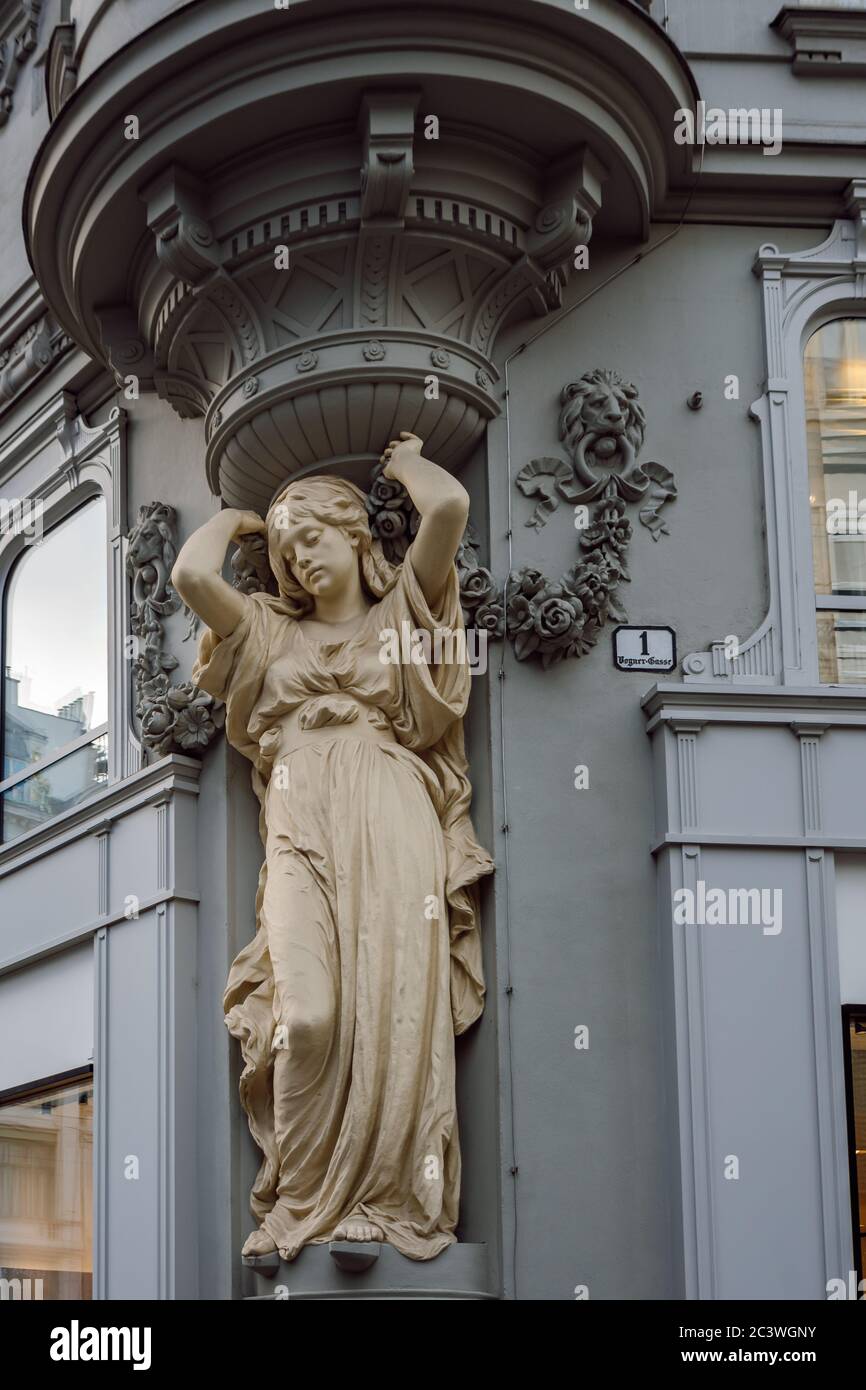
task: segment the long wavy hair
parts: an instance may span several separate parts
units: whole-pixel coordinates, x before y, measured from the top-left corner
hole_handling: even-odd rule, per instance
[[[269,562],[278,586],[280,597],[289,615],[297,620],[315,610],[315,600],[298,582],[280,551],[280,542],[285,527],[281,523],[287,506],[293,524],[300,518],[310,517],[320,523],[339,528],[349,540],[357,538],[357,551],[362,585],[375,600],[382,598],[396,583],[400,571],[385,558],[380,542],[371,536],[364,493],[352,483],[337,477],[314,475],[289,483],[271,504],[266,517]]]

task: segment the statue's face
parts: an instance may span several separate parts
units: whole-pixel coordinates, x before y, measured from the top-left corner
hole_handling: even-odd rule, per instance
[[[337,594],[346,586],[358,565],[357,542],[350,539],[342,529],[320,521],[313,517],[304,517],[281,532],[280,552],[286,558],[291,572],[303,589],[313,597]]]

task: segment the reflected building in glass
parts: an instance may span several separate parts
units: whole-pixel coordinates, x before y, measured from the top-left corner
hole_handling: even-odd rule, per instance
[[[91,1078],[84,1076],[78,1080],[0,1103],[0,1281],[5,1281],[6,1297],[72,1300],[90,1299],[92,1288],[92,1241],[93,1087]]]

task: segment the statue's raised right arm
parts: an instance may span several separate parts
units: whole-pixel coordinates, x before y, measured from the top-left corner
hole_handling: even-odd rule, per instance
[[[217,513],[191,535],[179,552],[171,574],[172,583],[186,604],[221,638],[226,638],[232,633],[243,615],[248,599],[224,580],[221,574],[228,545],[244,535],[267,532],[264,520],[256,512],[233,509],[226,509]]]

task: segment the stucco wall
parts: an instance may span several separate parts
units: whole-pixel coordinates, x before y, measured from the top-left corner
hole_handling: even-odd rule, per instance
[[[653,678],[613,670],[610,627],[593,653],[547,671],[506,656],[504,768],[510,823],[508,899],[514,984],[512,1062],[518,1161],[518,1297],[563,1299],[587,1283],[591,1298],[665,1298],[674,1288],[668,1232],[675,1184],[667,1160],[662,1027],[663,997],[656,918],[651,757],[640,702]],[[766,568],[763,554],[760,437],[747,409],[760,392],[763,368],[759,284],[750,271],[754,253],[763,239],[794,249],[820,239],[812,230],[688,227],[552,328],[509,366],[513,475],[529,458],[562,454],[557,435],[560,388],[594,366],[611,366],[636,386],[648,421],[643,457],[667,464],[675,474],[679,498],[665,509],[671,534],[656,542],[636,518],[628,556],[632,584],[621,586],[630,621],[674,626],[681,656],[729,633],[749,636],[766,612]],[[513,560],[557,575],[577,559],[572,510],[564,502],[539,534],[524,525],[533,505],[512,486]],[[499,420],[488,431],[493,569],[507,571],[506,428]],[[572,303],[632,258],[633,248],[591,245],[591,270],[571,283]],[[536,328],[523,325],[508,333],[499,363]],[[740,376],[740,400],[724,400],[724,376]],[[576,1051],[573,1030],[583,1023],[591,1030],[589,1050]],[[575,791],[573,770],[580,763],[589,769],[589,789]],[[502,868],[495,884],[500,920],[506,917]],[[704,408],[692,413],[684,402],[696,389],[704,392]]]

